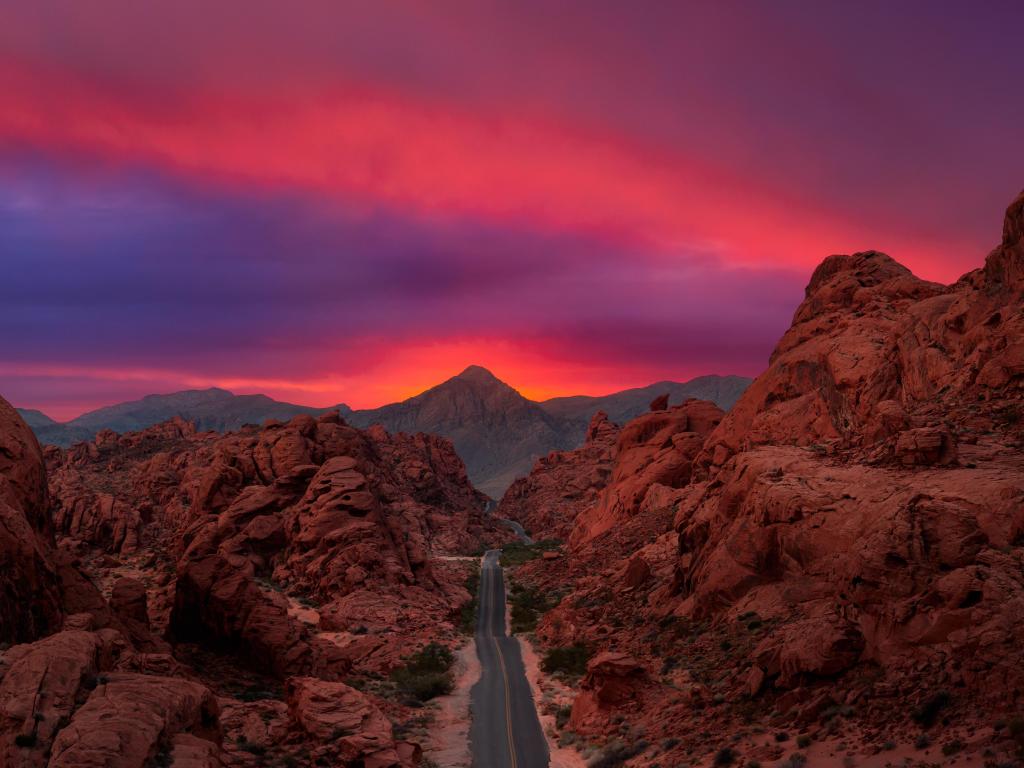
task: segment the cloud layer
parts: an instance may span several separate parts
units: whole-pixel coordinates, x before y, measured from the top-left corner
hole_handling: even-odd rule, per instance
[[[1014,91],[1012,45],[998,46],[1020,11],[995,5],[960,16],[930,6],[849,10],[791,3],[773,6],[771,15],[749,8],[630,10],[612,3],[307,4],[259,3],[242,18],[234,4],[189,2],[158,9],[130,3],[41,2],[0,11],[0,253],[5,273],[0,285],[0,388],[10,400],[60,416],[148,392],[214,384],[312,403],[369,406],[411,394],[471,363],[484,364],[532,396],[601,391],[711,372],[757,374],[799,300],[807,273],[827,254],[877,246],[927,277],[949,281],[976,264],[998,231],[998,212],[1024,178],[1021,158],[1011,152],[1024,110]]]

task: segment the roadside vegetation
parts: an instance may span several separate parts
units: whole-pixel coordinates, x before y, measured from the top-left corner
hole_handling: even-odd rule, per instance
[[[534,586],[511,581],[509,598],[510,606],[510,629],[513,634],[521,634],[533,632],[536,628],[539,618],[547,611],[554,607],[558,601],[558,596],[545,592]]]
[[[575,645],[549,648],[545,653],[541,663],[541,669],[546,673],[554,675],[559,673],[568,678],[580,678],[586,673],[587,663],[591,655],[589,650],[583,645]]]
[[[447,647],[435,642],[431,642],[406,660],[406,664],[391,671],[391,678],[401,692],[414,701],[420,703],[425,702],[438,696],[450,694],[454,687],[454,677],[452,671],[454,660],[453,654]]]
[[[514,567],[541,557],[544,552],[558,550],[562,544],[561,540],[553,539],[548,539],[528,544],[517,542],[503,545],[500,563],[502,567]]]
[[[475,632],[479,607],[479,596],[480,568],[479,564],[474,564],[471,572],[467,575],[464,585],[472,598],[461,606],[458,619],[459,630],[464,634],[471,635]]]

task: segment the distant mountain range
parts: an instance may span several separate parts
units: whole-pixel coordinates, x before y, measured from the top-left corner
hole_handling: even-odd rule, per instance
[[[750,383],[750,379],[734,376],[703,376],[684,383],[663,382],[598,397],[586,396],[559,397],[540,402],[529,400],[481,366],[471,366],[458,375],[410,399],[374,409],[354,410],[343,404],[324,409],[277,401],[264,395],[236,395],[224,389],[214,388],[148,396],[141,399],[97,409],[64,423],[56,422],[38,410],[18,409],[41,442],[64,446],[92,438],[99,430],[136,431],[177,416],[195,423],[198,429],[223,432],[272,419],[286,420],[298,414],[316,415],[336,408],[350,424],[361,427],[380,424],[389,431],[436,433],[451,438],[477,488],[497,499],[515,478],[527,474],[537,458],[553,450],[575,449],[582,441],[589,420],[596,411],[604,410],[614,422],[623,423],[647,410],[652,399],[667,393],[673,405],[690,397],[711,400],[728,410]]]

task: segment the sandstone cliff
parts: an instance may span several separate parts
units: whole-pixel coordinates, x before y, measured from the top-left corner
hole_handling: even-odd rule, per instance
[[[525,565],[518,577],[570,592],[542,621],[537,633],[547,646],[585,644],[593,654],[567,727],[578,737],[604,743],[626,722],[645,738],[632,765],[710,762],[716,750],[728,747],[727,759],[777,760],[798,749],[818,758],[848,753],[853,760],[895,747],[922,761],[966,751],[971,761],[1013,757],[1020,732],[1002,725],[1020,712],[1024,687],[1024,452],[1024,194],[1006,212],[1002,241],[981,267],[949,287],[922,281],[883,253],[831,256],[814,272],[800,307],[763,373],[718,424],[698,437],[637,442],[627,462],[621,448],[625,434],[655,429],[648,414],[620,433],[616,473],[595,483],[578,479],[575,494],[599,499],[584,508],[562,507],[574,521],[567,558]],[[543,508],[546,466],[539,466],[514,503],[519,510]],[[801,733],[798,746],[780,731]],[[667,739],[665,751],[648,748]]]

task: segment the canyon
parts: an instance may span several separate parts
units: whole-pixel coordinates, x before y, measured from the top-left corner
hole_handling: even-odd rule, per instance
[[[1014,765],[1024,752],[1024,229],[1024,193],[1006,209],[1000,241],[978,268],[949,286],[920,280],[889,256],[873,251],[827,257],[813,272],[802,302],[762,373],[732,403],[698,399],[659,384],[625,395],[532,403],[476,366],[364,426],[351,411],[304,412],[214,432],[178,415],[121,435],[108,428],[70,446],[41,445],[20,414],[0,400],[0,764],[14,766],[353,766],[391,768],[430,764],[422,748],[433,725],[431,702],[451,691],[451,660],[476,625],[481,554],[500,548],[509,579],[511,629],[547,676],[536,702],[552,743],[579,751],[593,766],[860,765]],[[494,430],[490,413],[515,412],[517,424],[568,423],[564,445],[526,431],[499,432],[471,453],[488,484],[474,481],[457,446],[473,443],[445,418],[483,388],[492,406],[461,421]],[[493,591],[504,583],[490,553],[484,579]],[[502,618],[491,615],[488,637],[507,644]],[[522,524],[535,543],[521,543],[505,518]],[[488,493],[504,490],[493,514]]]

